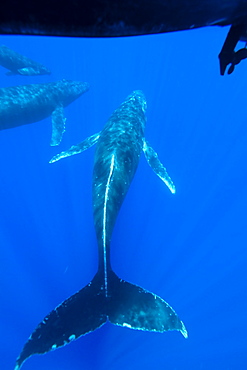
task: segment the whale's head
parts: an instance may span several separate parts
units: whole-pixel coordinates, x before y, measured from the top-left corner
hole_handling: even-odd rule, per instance
[[[137,107],[138,108],[142,110],[145,115],[147,108],[147,102],[144,93],[140,90],[135,90],[128,96],[126,100],[133,101]]]
[[[144,133],[146,122],[146,118],[147,102],[144,93],[140,90],[135,90],[129,95],[123,104],[129,111],[129,115],[132,116],[134,115],[136,124],[138,122],[139,127],[143,135]]]
[[[42,65],[39,65],[38,69],[37,67],[37,73],[35,74],[40,75],[48,75],[46,74],[50,75],[51,73],[51,71],[46,67]]]
[[[56,84],[56,91],[58,98],[62,101],[64,106],[67,106],[79,97],[84,93],[88,91],[90,85],[86,82],[84,82],[69,80],[64,79],[59,81]]]

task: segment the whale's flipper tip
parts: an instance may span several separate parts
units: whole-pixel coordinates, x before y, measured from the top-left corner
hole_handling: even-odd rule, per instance
[[[80,144],[71,146],[71,147],[69,150],[61,152],[61,153],[54,156],[52,158],[49,162],[49,163],[53,163],[60,160],[61,159],[77,154],[79,154],[94,145],[98,140],[100,136],[100,133],[95,133],[97,134],[92,135],[82,142]]]
[[[176,189],[174,184],[172,180],[168,174],[166,169],[160,161],[157,154],[154,150],[150,145],[147,140],[143,140],[143,151],[147,160],[148,163],[153,170],[156,174],[167,186],[173,195],[174,194],[176,193]]]

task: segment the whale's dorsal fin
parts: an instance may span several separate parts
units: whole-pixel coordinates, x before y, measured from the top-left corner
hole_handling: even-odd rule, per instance
[[[173,182],[167,172],[165,167],[162,164],[159,159],[157,154],[146,140],[144,138],[143,143],[143,151],[147,160],[148,163],[153,170],[161,179],[167,186],[173,194],[174,194],[176,190]]]
[[[69,149],[66,151],[61,152],[61,153],[54,156],[49,162],[49,163],[53,163],[59,160],[73,155],[78,154],[86,150],[96,144],[100,136],[100,133],[97,133],[89,137],[80,143],[76,145],[74,145]]]

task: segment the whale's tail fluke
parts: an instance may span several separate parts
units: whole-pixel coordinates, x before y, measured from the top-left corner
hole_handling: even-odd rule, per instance
[[[184,337],[188,337],[187,331],[183,323],[168,303],[158,296],[138,286],[121,279],[112,271],[108,281],[109,287],[110,297],[108,297],[109,301],[107,308],[107,316],[109,321],[113,324],[138,330],[161,332],[172,330],[180,330]]]
[[[185,326],[170,305],[161,298],[154,294],[145,290],[138,286],[125,281],[121,279],[111,270],[108,275],[108,295],[105,294],[103,276],[98,272],[89,284],[66,300],[54,309],[37,327],[29,338],[16,362],[15,370],[19,370],[25,360],[29,357],[35,354],[42,354],[65,345],[85,334],[89,333],[102,326],[107,320],[116,325],[138,330],[162,332],[172,330],[177,330],[181,332],[186,339],[188,335]]]

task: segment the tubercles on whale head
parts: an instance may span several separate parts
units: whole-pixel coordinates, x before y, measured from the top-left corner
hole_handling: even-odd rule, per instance
[[[89,85],[87,82],[83,82],[64,79],[56,82],[56,93],[60,100],[63,99],[64,105],[68,105],[84,93],[88,91],[89,89]]]
[[[133,115],[139,117],[137,121],[140,126],[142,130],[144,136],[144,132],[146,124],[146,118],[147,102],[144,93],[140,90],[135,90],[128,96],[122,105],[124,107],[129,111],[129,117],[131,121],[132,114]]]
[[[44,66],[40,66],[38,70],[39,74],[42,75],[48,74],[49,76],[51,73],[51,72],[48,68]]]
[[[140,105],[143,112],[144,113],[146,112],[147,108],[147,102],[144,93],[140,90],[135,90],[130,94],[126,100],[133,100],[138,101]]]
[[[63,79],[57,82],[57,87],[61,87],[63,88],[67,85],[70,90],[70,92],[74,92],[73,91],[77,93],[81,91],[85,92],[86,91],[89,89],[89,83],[85,82],[71,80]]]

